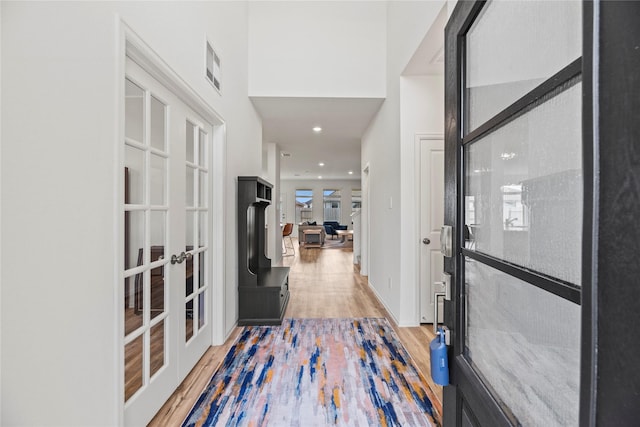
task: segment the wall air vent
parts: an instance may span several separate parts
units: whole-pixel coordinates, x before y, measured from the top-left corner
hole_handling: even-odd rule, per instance
[[[281,157],[285,158],[286,157],[291,157],[291,154],[290,153],[282,152],[281,155]]]
[[[208,40],[206,43],[206,77],[209,82],[221,93],[221,63],[220,58],[213,48],[210,42]]]

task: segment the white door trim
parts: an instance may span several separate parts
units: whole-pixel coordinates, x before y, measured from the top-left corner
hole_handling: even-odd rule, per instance
[[[444,133],[417,133],[414,137],[414,200],[419,201],[415,204],[417,208],[413,226],[417,236],[421,231],[421,220],[422,216],[420,199],[423,195],[421,181],[422,168],[421,161],[422,150],[421,146],[421,142],[425,140],[444,140]],[[418,325],[421,321],[420,315],[421,311],[421,269],[419,264],[421,261],[421,238],[415,239],[414,250],[414,256],[417,261],[415,265],[414,286],[416,298],[414,298],[414,309],[418,319]]]
[[[370,246],[370,168],[370,164],[368,161],[362,171],[361,188],[363,193],[362,196],[362,201],[361,212],[363,212],[361,219],[361,255],[360,274],[364,276],[369,276]]]
[[[120,17],[116,16],[116,32],[118,39],[118,49],[114,67],[117,91],[114,98],[114,108],[117,120],[114,126],[117,130],[117,138],[114,144],[115,165],[124,165],[124,103],[125,59],[129,57],[197,113],[214,126],[210,153],[212,201],[210,208],[209,239],[212,243],[210,264],[212,273],[209,306],[209,312],[213,345],[223,344],[225,338],[224,323],[225,313],[224,300],[225,242],[224,238],[226,218],[224,209],[226,173],[226,125],[223,118],[183,79]],[[124,290],[121,285],[124,279],[124,267],[120,249],[124,244],[123,228],[124,197],[122,193],[124,186],[123,176],[119,169],[114,174],[114,196],[118,202],[114,205],[115,229],[113,234],[116,241],[114,252],[114,267],[119,281],[114,285],[115,311],[114,315],[117,326],[114,331],[117,352],[116,359],[118,380],[115,392],[119,425],[124,425],[124,338],[121,333],[124,329],[124,308],[121,303],[124,299]]]

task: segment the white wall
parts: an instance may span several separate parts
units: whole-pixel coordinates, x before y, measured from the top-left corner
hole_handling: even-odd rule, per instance
[[[323,1],[315,2],[299,1],[266,2],[256,1],[249,4],[249,95],[255,96],[358,97],[384,97],[386,73],[386,2],[345,2]]]
[[[280,164],[281,152],[277,144],[273,143],[266,143],[266,150],[263,150],[264,156],[263,163],[266,163],[266,171],[263,170],[263,178],[272,184],[273,188],[271,205],[267,207],[266,212],[267,236],[267,257],[271,259],[272,265],[275,265],[281,261],[282,257],[282,234],[280,224],[280,205],[278,196],[281,187],[280,172]]]
[[[2,425],[118,425],[121,400],[118,339],[121,333],[115,314],[119,301],[115,300],[118,273],[116,215],[119,206],[115,185],[120,168],[117,160],[120,86],[117,14],[121,16],[153,49],[227,121],[226,245],[225,329],[230,331],[237,318],[236,262],[236,175],[258,175],[261,169],[261,123],[249,100],[247,89],[247,3],[225,2],[143,2],[129,3],[95,2],[2,2],[2,136],[1,192],[2,214],[2,302],[1,311],[2,367]],[[223,76],[222,98],[203,77],[205,36],[214,43],[222,59]]]
[[[2,378],[2,341],[1,336],[2,332],[1,328],[2,316],[2,273],[2,262],[0,262],[0,414],[2,413],[2,389],[1,384],[3,383]],[[0,190],[2,187],[2,175],[1,171],[2,159],[2,114],[0,114]],[[2,111],[2,56],[0,53],[0,112]],[[2,202],[2,198],[0,195],[0,242],[2,242]],[[2,32],[0,28],[0,52],[2,51]],[[2,21],[2,6],[0,2],[0,24]],[[0,261],[2,258],[2,244],[0,243]],[[0,423],[2,422],[0,415]]]
[[[323,189],[341,190],[341,219],[340,224],[347,225],[352,229],[351,222],[351,191],[355,189],[361,189],[361,180],[281,180],[281,190],[286,196],[283,200],[284,202],[285,222],[289,222],[294,224],[293,236],[297,236],[297,223],[295,213],[295,193],[296,189],[309,189],[313,190],[313,219],[310,221],[315,221],[321,225],[323,221]]]
[[[398,230],[402,230],[401,167],[400,82],[400,75],[441,9],[444,2],[387,2],[387,97],[379,112],[370,125],[362,141],[362,165],[370,164],[370,200],[364,202],[364,206],[369,210],[370,222],[368,226],[371,231],[368,244],[370,249],[368,266],[369,282],[390,312],[398,321],[405,322],[403,294],[414,295],[415,288],[402,282],[401,267],[401,235]]]
[[[416,183],[420,178],[419,172],[416,168],[415,136],[421,134],[444,135],[444,76],[439,76],[413,76],[400,78],[400,100],[401,144],[400,150],[401,164],[401,275],[402,291],[400,303],[401,311],[399,322],[403,325],[418,325],[420,321],[419,300],[419,272],[420,274],[418,251],[421,239],[419,217],[420,209]]]

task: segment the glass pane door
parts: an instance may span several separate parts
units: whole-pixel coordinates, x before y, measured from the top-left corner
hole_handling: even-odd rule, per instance
[[[124,236],[124,284],[125,402],[144,389],[166,364],[166,347],[167,295],[165,270],[168,260],[164,253],[167,242],[167,175],[166,126],[167,106],[143,86],[128,78],[125,82],[125,155],[124,183],[125,187],[124,214],[125,231]]]
[[[211,343],[209,301],[210,284],[208,239],[209,223],[209,136],[213,128],[178,97],[131,60],[127,60],[125,88],[124,159],[124,238],[123,288],[124,420],[127,425],[145,425],[174,391]]]
[[[185,285],[185,342],[190,340],[207,324],[208,276],[208,254],[207,231],[209,213],[208,202],[208,187],[209,179],[208,156],[208,135],[202,127],[187,120],[185,129],[186,135],[186,160],[185,164],[186,178],[186,223],[185,231],[186,243],[185,251],[187,258]]]
[[[461,354],[472,371],[511,422],[519,426],[578,425],[580,373],[580,352],[583,191],[582,157],[581,6],[580,2],[489,2],[483,6],[465,36],[464,76],[465,80],[461,103],[465,118],[462,130],[462,166],[458,170],[464,193],[457,207],[464,219],[462,234],[464,242],[461,252],[463,298],[459,309],[463,312]]]

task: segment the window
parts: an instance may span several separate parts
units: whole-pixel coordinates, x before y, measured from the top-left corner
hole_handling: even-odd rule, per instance
[[[362,190],[360,189],[352,189],[352,208],[351,210],[352,214],[357,211],[361,209],[362,199]]]
[[[297,189],[296,192],[295,202],[296,218],[296,222],[299,223],[312,220],[313,216],[312,201],[313,203],[313,190],[307,189]]]
[[[336,221],[340,222],[341,218],[341,211],[340,207],[341,203],[341,197],[340,190],[328,189],[323,190],[323,214],[324,221]]]

